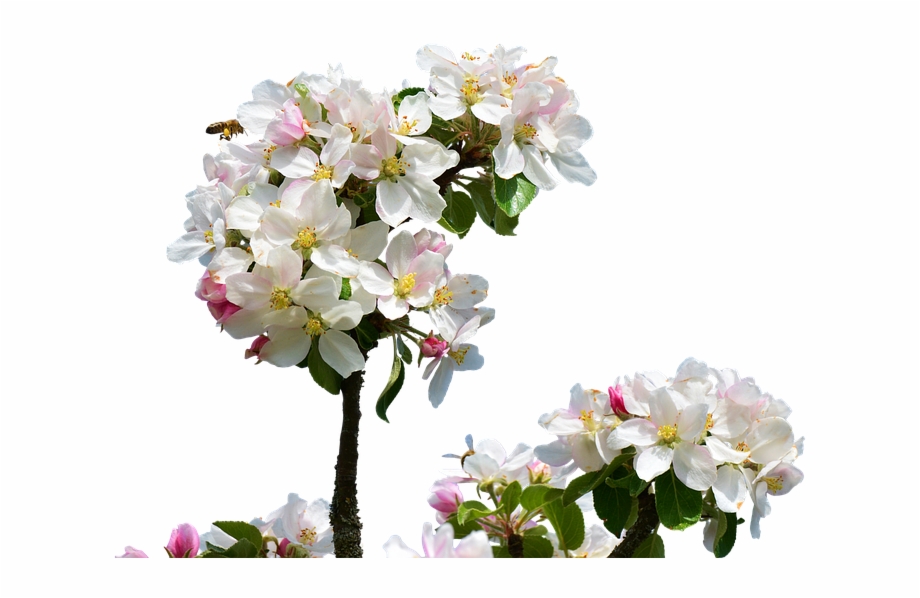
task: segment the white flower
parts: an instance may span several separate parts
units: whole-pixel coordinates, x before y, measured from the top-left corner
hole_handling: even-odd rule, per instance
[[[406,545],[399,536],[392,536],[383,546],[388,558],[494,558],[486,532],[479,530],[471,533],[461,540],[457,546],[453,547],[454,535],[453,527],[448,523],[442,524],[435,533],[430,523],[425,523],[423,527],[422,542],[424,557]]]
[[[515,481],[520,482],[525,487],[529,481],[529,473],[528,466],[533,462],[533,450],[527,445],[522,443],[517,445],[511,453],[507,455],[501,444],[491,439],[486,439],[479,442],[463,460],[462,469],[474,479],[478,480],[480,487],[485,488],[496,483],[505,486]]]
[[[558,539],[555,533],[551,532],[547,533],[547,537],[553,545],[555,552],[554,557],[559,558],[606,558],[620,541],[600,525],[594,524],[586,531],[584,542],[577,548],[569,551],[568,555],[564,554],[559,548]]]
[[[575,384],[570,391],[570,402],[568,408],[555,410],[540,417],[538,422],[546,431],[559,437],[557,441],[536,447],[535,454],[542,461],[554,466],[561,466],[573,460],[579,468],[586,472],[597,471],[619,454],[619,447],[613,448],[609,447],[607,441],[612,431],[620,424],[620,420],[610,410],[608,392],[591,389],[583,389],[580,384]]]
[[[427,379],[437,367],[429,385],[428,396],[433,407],[437,408],[443,401],[455,371],[479,370],[485,361],[479,353],[476,346],[465,342],[474,336],[480,325],[480,316],[475,316],[459,328],[455,328],[455,321],[450,318],[445,318],[440,322],[443,327],[439,327],[440,336],[447,344],[446,349],[441,353],[433,357],[432,361],[427,365],[422,378]]]
[[[309,503],[294,493],[288,495],[288,503],[268,514],[268,520],[277,520],[281,524],[274,527],[277,534],[286,538],[291,542],[301,545],[314,557],[321,557],[327,555],[331,555],[334,549],[333,542],[333,532],[329,520],[329,503],[321,498]]]

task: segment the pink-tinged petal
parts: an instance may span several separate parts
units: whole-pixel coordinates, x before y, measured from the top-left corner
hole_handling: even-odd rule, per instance
[[[306,147],[286,146],[288,147],[279,147],[272,152],[271,161],[271,168],[279,171],[286,177],[295,178],[308,177],[313,176],[318,159],[315,153]]]
[[[267,264],[273,285],[281,288],[292,289],[300,282],[303,269],[303,259],[299,254],[294,252],[289,246],[282,246],[274,249],[269,252],[267,260]]]
[[[339,330],[329,329],[319,338],[319,350],[324,361],[343,377],[347,377],[353,372],[361,370],[365,367],[365,361],[354,339]]]
[[[527,145],[523,148],[524,160],[525,164],[523,170],[524,176],[540,189],[545,190],[551,190],[557,186],[558,182],[546,167],[543,156],[539,149],[531,145]]]
[[[271,281],[251,273],[246,272],[230,275],[226,280],[226,299],[245,310],[256,310],[265,308],[269,305],[272,289]]]
[[[718,436],[724,438],[735,438],[742,435],[747,431],[751,424],[750,409],[744,406],[736,404],[730,401],[719,400],[712,414],[713,418],[713,425],[710,431],[714,436]]]
[[[638,476],[645,481],[652,481],[659,475],[667,471],[671,465],[674,451],[670,448],[665,446],[656,445],[642,451],[635,461],[635,469]]]
[[[543,414],[538,420],[538,424],[551,434],[559,436],[568,436],[583,433],[585,430],[583,421],[577,416],[564,409],[558,409],[551,413]]]
[[[779,482],[767,487],[767,492],[772,495],[779,496],[787,494],[796,486],[804,480],[804,473],[792,464],[788,463],[780,463],[769,472],[764,478],[772,478]]]
[[[433,284],[439,281],[443,275],[444,271],[444,256],[427,250],[422,252],[417,256],[413,257],[405,269],[405,273],[415,273],[415,279],[416,285],[420,285],[428,283]],[[404,233],[412,240],[411,254],[415,252],[414,238],[407,231],[402,231],[400,235]],[[388,266],[390,265],[389,258],[390,254],[388,250]],[[402,256],[397,264],[401,265]]]
[[[604,461],[597,449],[595,439],[588,434],[578,434],[571,438],[572,449],[573,453],[573,459],[578,467],[586,472],[598,471],[605,465]]]
[[[750,451],[750,460],[756,463],[765,464],[782,458],[793,445],[793,431],[787,421],[781,418],[765,418],[755,422],[750,432],[745,439]]]
[[[280,367],[289,367],[298,364],[307,356],[312,344],[312,338],[302,329],[271,326],[268,330],[270,341],[264,345],[260,353],[260,359]]]
[[[723,466],[718,469],[716,480],[712,486],[713,493],[716,499],[719,509],[726,513],[737,513],[741,508],[747,496],[747,486],[744,480],[744,476],[737,468],[730,466]]]
[[[377,183],[376,202],[376,210],[381,220],[391,226],[396,227],[408,217],[411,206],[411,200],[407,190],[397,183],[389,181],[381,181]]]
[[[562,466],[572,461],[572,447],[568,444],[560,440],[557,440],[545,445],[540,445],[534,448],[534,454],[536,458],[545,463],[552,466]]]
[[[631,445],[642,447],[655,444],[659,441],[658,432],[658,427],[650,421],[639,418],[634,418],[624,422],[614,429],[608,442],[608,446],[612,449],[621,449]]]
[[[680,438],[687,441],[696,441],[702,434],[706,426],[708,411],[708,406],[704,403],[689,405],[683,409],[678,417],[677,424],[677,431]]]
[[[269,306],[261,309],[243,309],[233,314],[225,320],[222,326],[223,331],[227,332],[232,338],[239,339],[246,338],[259,335],[263,332],[265,327],[262,323],[262,319],[270,310]]]
[[[302,178],[293,180],[281,193],[281,202],[280,207],[287,212],[294,213],[298,210],[310,188],[317,182],[311,178]]]
[[[253,262],[251,254],[243,249],[236,247],[223,248],[224,249],[217,254],[208,266],[209,271],[213,282],[222,284],[230,275],[241,273],[245,273]]]
[[[443,401],[445,397],[452,378],[455,362],[451,359],[441,359],[438,367],[429,385],[428,394],[429,400],[433,407],[437,408]]]
[[[348,157],[355,163],[353,174],[357,177],[366,180],[373,180],[379,176],[379,170],[383,157],[377,149],[370,144],[352,145]]]
[[[362,265],[359,271],[358,280],[366,291],[373,294],[383,296],[391,296],[394,292],[394,278],[384,267],[376,263],[370,262]]]
[[[247,132],[261,137],[268,125],[275,117],[280,108],[281,103],[270,99],[259,99],[242,104],[238,107],[237,118]]]
[[[346,156],[350,148],[353,136],[351,130],[347,127],[341,124],[335,124],[332,128],[331,135],[324,146],[320,156],[320,160],[323,164],[328,166],[337,164],[342,159]]]
[[[726,390],[726,396],[733,401],[738,404],[749,406],[756,405],[762,396],[761,390],[759,389],[751,378],[746,378],[738,381]]]
[[[493,558],[493,554],[487,534],[484,531],[478,530],[471,533],[460,541],[454,552],[454,556],[458,558]],[[449,526],[451,524],[444,524]]]
[[[675,475],[688,487],[695,490],[705,491],[710,488],[715,481],[717,476],[716,466],[707,448],[703,446],[681,441],[674,450],[673,460]]]
[[[137,549],[130,546],[126,546],[124,555],[119,556],[114,557],[116,558],[150,558],[141,550]]]

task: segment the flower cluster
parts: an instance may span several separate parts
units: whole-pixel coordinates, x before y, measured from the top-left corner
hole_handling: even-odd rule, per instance
[[[194,526],[186,523],[173,530],[165,550],[170,558],[317,558],[333,556],[332,530],[329,519],[329,505],[323,498],[309,502],[292,493],[288,497],[287,503],[271,512],[265,520],[258,518],[248,523],[237,521],[215,521],[208,532],[199,535]],[[116,558],[149,558],[143,551],[127,546],[124,554]]]
[[[619,379],[605,391],[572,387],[569,406],[540,416],[538,423],[558,439],[533,449],[521,443],[509,454],[495,440],[484,440],[475,445],[468,435],[466,452],[444,456],[460,459],[463,475],[447,477],[434,484],[429,501],[440,524],[451,526],[451,538],[482,531],[493,543],[494,556],[607,556],[637,520],[640,508],[650,511],[665,528],[682,529],[704,519],[704,545],[719,558],[726,555],[734,545],[735,527],[744,521],[737,516],[749,497],[752,501],[750,530],[753,538],[760,538],[760,520],[771,512],[768,497],[786,494],[803,480],[803,473],[792,463],[803,453],[804,439],[794,440],[787,404],[760,390],[752,378],[742,378],[733,370],[716,370],[692,358],[683,362],[672,379],[650,371]],[[625,556],[664,556],[663,544],[656,531]],[[473,483],[479,498],[488,497],[492,505],[463,497],[462,483]],[[584,510],[594,510],[604,524],[585,529]],[[576,467],[585,474],[569,480]],[[540,524],[547,521],[556,533]]]

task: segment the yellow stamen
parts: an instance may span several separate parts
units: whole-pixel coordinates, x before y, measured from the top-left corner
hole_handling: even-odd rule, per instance
[[[705,430],[710,430],[713,426],[713,419],[712,414],[707,414],[707,418],[706,423]]]
[[[312,546],[317,537],[316,528],[314,527],[312,528],[306,528],[302,530],[299,537],[302,544],[310,545]]]
[[[295,243],[300,249],[307,249],[312,247],[316,241],[316,236],[314,232],[315,228],[305,228],[298,233],[297,240]]]
[[[676,426],[664,425],[659,427],[658,431],[658,435],[665,443],[669,444],[675,441],[677,437],[677,431]]]
[[[525,142],[525,140],[533,140],[537,135],[536,128],[528,122],[524,124],[515,127],[514,140],[519,143]]]
[[[271,294],[270,303],[273,310],[280,310],[288,308],[292,305],[292,301],[290,297],[290,289],[274,287]]]
[[[452,358],[458,365],[462,365],[465,357],[469,349],[469,345],[461,348],[456,351],[448,351],[448,356]]]
[[[404,116],[402,121],[399,126],[396,130],[396,134],[403,135],[405,136],[410,134],[417,125],[419,120],[408,121],[407,117]]]
[[[391,180],[399,176],[404,176],[409,165],[407,163],[393,156],[384,160],[381,165],[381,173],[383,178]]]
[[[768,491],[774,494],[779,491],[783,489],[783,480],[782,476],[778,476],[774,477],[765,477],[764,481],[767,485]]]
[[[404,298],[416,287],[415,278],[416,274],[414,272],[407,274],[398,280],[395,286],[395,293],[397,297]]]
[[[334,169],[331,167],[323,165],[317,165],[313,174],[312,179],[316,181],[324,179],[331,179],[333,175]]]
[[[315,317],[308,318],[308,320],[304,328],[307,333],[311,336],[318,336],[324,334],[325,330],[322,323],[320,319]]]
[[[213,231],[211,230],[206,230],[208,231],[204,231],[204,235],[205,239],[206,242],[213,245],[214,244],[213,235]]]
[[[453,292],[448,289],[448,286],[445,285],[435,290],[434,297],[434,303],[440,305],[449,305],[453,300]]]

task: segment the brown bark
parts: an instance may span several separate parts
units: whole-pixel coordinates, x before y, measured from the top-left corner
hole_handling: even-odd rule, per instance
[[[655,496],[646,489],[638,498],[639,504],[637,522],[626,532],[623,540],[607,558],[631,558],[637,548],[658,529],[659,521],[655,501]]]
[[[336,472],[334,490],[330,513],[330,521],[334,532],[333,540],[336,558],[360,558],[364,555],[361,546],[361,532],[362,526],[358,513],[357,486],[358,438],[360,413],[360,391],[363,384],[364,371],[356,371],[343,381],[341,388],[343,404],[343,416],[339,452],[335,468]]]

